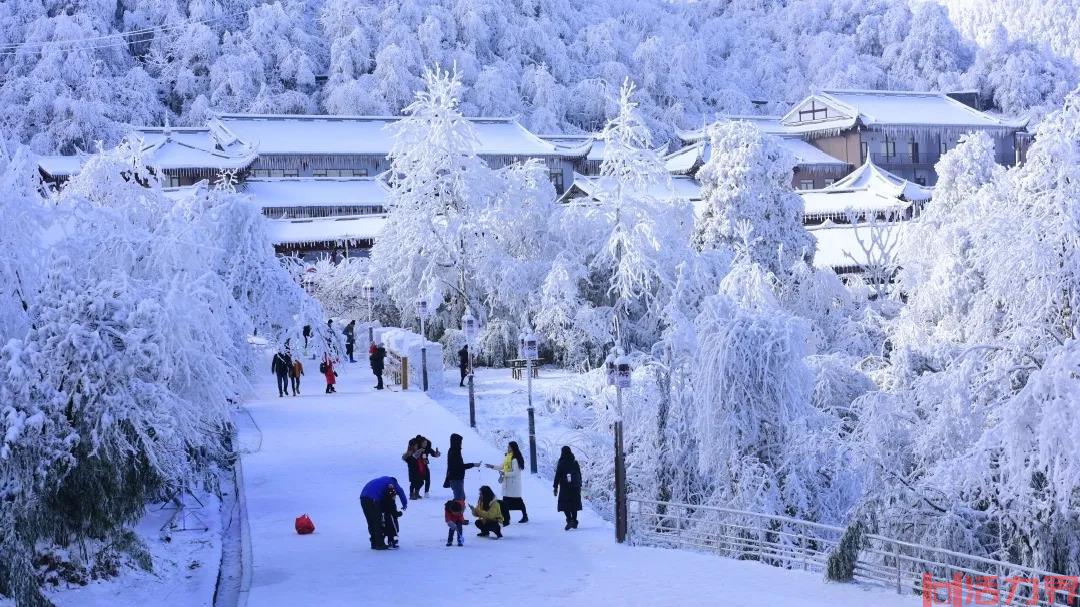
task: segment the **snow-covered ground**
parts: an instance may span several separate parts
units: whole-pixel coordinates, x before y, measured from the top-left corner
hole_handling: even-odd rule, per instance
[[[146,572],[127,563],[116,578],[92,582],[84,586],[61,584],[46,595],[58,607],[137,607],[154,606],[185,607],[212,607],[219,566],[221,551],[221,537],[219,503],[214,496],[200,493],[198,497],[204,507],[192,511],[210,528],[206,531],[196,530],[161,532],[161,528],[173,514],[174,510],[161,508],[159,503],[148,506],[146,513],[135,529],[153,558],[153,572]],[[0,599],[0,607],[10,607],[16,605],[11,599]],[[195,518],[187,518],[189,528],[199,526]],[[199,505],[189,496],[185,501],[192,507]]]
[[[383,599],[397,604],[413,598],[429,606],[495,601],[512,605],[684,605],[688,604],[838,606],[914,606],[919,599],[863,587],[824,583],[819,575],[724,559],[700,553],[616,545],[611,526],[589,511],[582,513],[580,530],[565,532],[547,479],[526,478],[524,486],[531,522],[511,525],[500,542],[467,534],[465,548],[445,547],[446,530],[441,509],[450,492],[441,487],[446,459],[433,459],[431,497],[412,503],[402,520],[401,551],[377,552],[369,549],[358,497],[364,481],[388,473],[405,480],[405,464],[399,459],[409,437],[422,433],[445,451],[450,433],[463,434],[466,461],[500,462],[502,450],[484,442],[461,418],[419,392],[375,391],[366,364],[343,365],[338,394],[324,396],[321,376],[308,374],[300,397],[277,398],[269,380],[246,406],[255,422],[241,426],[241,438],[248,452],[243,458],[246,497],[252,543],[253,577],[248,605],[259,607],[305,605],[348,605]],[[471,503],[481,483],[497,487],[495,471],[471,471],[465,481]],[[296,515],[309,513],[317,528],[314,535],[298,536],[292,528]],[[456,387],[439,400],[446,402],[455,397]]]

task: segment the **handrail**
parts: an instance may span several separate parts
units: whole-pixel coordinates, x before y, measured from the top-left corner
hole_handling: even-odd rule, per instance
[[[627,502],[634,505],[629,514],[631,542],[706,550],[743,559],[749,558],[784,568],[828,569],[830,556],[847,530],[841,527],[789,517],[708,505],[697,505],[630,497]],[[898,592],[922,593],[943,590],[951,597],[943,602],[938,595],[929,604],[950,604],[953,591],[972,594],[972,586],[961,588],[954,576],[971,583],[976,579],[995,579],[998,605],[1034,605],[1040,607],[1080,606],[1076,594],[1044,582],[1063,577],[1051,572],[1009,562],[923,545],[865,532],[852,573],[856,579],[895,587]],[[932,590],[922,588],[927,579],[935,583]]]

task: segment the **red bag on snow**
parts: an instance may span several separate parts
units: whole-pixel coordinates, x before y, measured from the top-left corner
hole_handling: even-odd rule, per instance
[[[315,531],[315,525],[307,514],[303,514],[295,519],[295,529],[297,533],[301,535],[310,534]]]

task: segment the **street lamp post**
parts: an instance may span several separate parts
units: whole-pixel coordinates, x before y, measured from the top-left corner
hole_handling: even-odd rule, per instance
[[[429,386],[428,375],[426,349],[427,338],[426,337],[426,319],[430,312],[428,302],[426,298],[422,297],[417,301],[417,311],[420,321],[420,330],[422,339],[421,350],[422,378],[422,389],[426,392]]]
[[[362,294],[367,303],[368,319],[369,344],[374,343],[373,330],[373,307],[374,287],[371,280],[368,278],[362,286]]]
[[[629,388],[631,384],[631,368],[629,359],[620,353],[616,356],[609,356],[607,362],[608,382],[616,387],[616,414],[614,424],[615,470],[615,491],[616,539],[618,543],[622,543],[626,540],[628,525],[627,492],[625,458],[623,436],[623,417],[622,392],[624,388]]]
[[[526,330],[521,337],[522,354],[526,361],[526,366],[528,401],[528,416],[530,451],[530,473],[537,474],[537,453],[534,410],[532,394],[532,380],[533,362],[538,356],[538,344],[536,336],[530,330]]]
[[[468,378],[468,393],[470,425],[471,429],[476,427],[475,397],[474,388],[473,352],[475,340],[478,330],[476,320],[468,310],[462,318],[462,328],[467,341],[469,373]]]

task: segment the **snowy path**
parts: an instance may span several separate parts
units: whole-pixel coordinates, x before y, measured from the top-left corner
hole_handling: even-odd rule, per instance
[[[389,473],[405,481],[405,467],[400,458],[408,438],[421,432],[445,451],[450,432],[463,434],[465,461],[501,462],[501,451],[485,443],[452,414],[418,392],[373,391],[366,363],[344,368],[335,395],[323,395],[320,375],[305,376],[306,396],[277,398],[269,380],[260,389],[268,397],[251,400],[246,405],[257,424],[240,429],[246,445],[261,445],[258,451],[244,455],[245,487],[251,533],[254,571],[249,603],[252,607],[365,604],[373,597],[403,604],[410,597],[429,607],[481,601],[512,605],[674,605],[701,604],[756,607],[763,605],[913,607],[919,600],[873,589],[823,583],[817,574],[787,571],[697,553],[615,545],[611,527],[590,512],[583,512],[581,529],[565,533],[547,481],[527,477],[524,490],[531,523],[510,525],[501,541],[482,539],[467,531],[465,548],[446,548],[442,506],[450,492],[441,487],[446,458],[432,460],[432,498],[411,502],[402,522],[401,551],[370,551],[357,495],[366,479]],[[497,487],[495,471],[469,472],[465,485],[471,504],[481,483]],[[314,535],[298,536],[293,530],[294,517],[307,512],[318,527]]]

